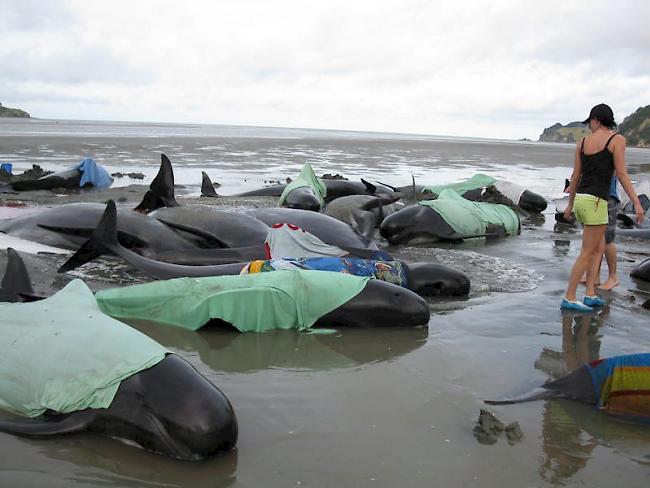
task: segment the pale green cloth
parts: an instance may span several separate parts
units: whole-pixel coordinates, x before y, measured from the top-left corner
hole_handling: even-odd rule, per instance
[[[419,201],[419,204],[433,209],[461,236],[480,236],[485,235],[488,224],[497,224],[503,226],[507,234],[513,235],[519,232],[520,223],[518,215],[510,208],[505,205],[470,201],[459,195],[456,191],[447,189],[442,191],[436,200]]]
[[[289,193],[294,189],[302,187],[311,187],[314,191],[315,194],[320,201],[321,208],[323,207],[325,198],[327,191],[326,187],[322,180],[316,176],[310,164],[306,161],[298,177],[286,186],[279,199],[278,206],[281,206],[285,201]]]
[[[199,329],[211,319],[217,318],[226,321],[242,332],[250,331],[261,332],[276,329],[308,329],[320,318],[348,301],[363,290],[369,278],[349,275],[341,273],[307,270],[280,270],[270,273],[266,273],[198,278],[180,278],[100,291],[96,295],[98,304],[105,313],[116,318],[153,321],[193,330]]]
[[[453,190],[460,194],[464,193],[468,191],[489,186],[495,183],[496,179],[484,174],[479,173],[466,180],[460,182],[440,185],[425,186],[423,191],[428,191],[437,195],[446,189]]]
[[[74,280],[53,296],[44,300],[30,303],[0,303],[0,324],[2,347],[0,358],[0,408],[28,417],[38,417],[48,409],[61,413],[68,413],[89,408],[108,408],[113,400],[121,381],[160,362],[168,352],[164,347],[138,331],[103,314],[99,309],[92,293],[81,280]]]

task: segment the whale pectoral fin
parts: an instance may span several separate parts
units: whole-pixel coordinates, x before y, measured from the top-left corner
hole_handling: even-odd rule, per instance
[[[361,211],[355,210],[352,214],[353,219],[353,223],[352,227],[359,233],[363,236],[368,239],[372,239],[374,237],[375,221],[375,215],[371,212]]]
[[[158,219],[166,225],[172,228],[176,229],[195,235],[205,240],[211,247],[222,248],[228,248],[228,246],[217,236],[213,233],[197,227],[176,222]]]
[[[523,396],[509,399],[495,400],[484,400],[484,403],[491,405],[504,405],[528,402],[532,401],[562,397],[563,395],[562,391],[554,389],[549,389],[540,387]]]
[[[0,421],[0,432],[29,437],[48,437],[75,433],[86,429],[95,418],[95,413],[89,410],[70,413],[50,419],[8,420],[4,420]]]

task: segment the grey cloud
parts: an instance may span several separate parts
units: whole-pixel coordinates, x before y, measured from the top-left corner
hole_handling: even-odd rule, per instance
[[[5,30],[28,31],[61,30],[65,29],[73,22],[75,17],[67,2],[63,2],[56,0],[0,0],[0,31]]]
[[[66,83],[75,84],[91,82],[98,82],[102,83],[113,82],[129,84],[144,84],[149,82],[153,79],[145,70],[125,62],[109,49],[105,47],[91,45],[81,46],[69,41],[54,52],[48,52],[38,47],[22,48],[0,57],[0,64],[3,68],[0,74],[0,79],[12,81],[39,81],[51,83]]]

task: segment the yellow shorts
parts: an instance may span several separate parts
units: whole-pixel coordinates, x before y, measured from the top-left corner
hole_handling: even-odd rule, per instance
[[[586,194],[576,194],[573,206],[573,211],[578,221],[584,225],[604,225],[608,224],[608,201],[592,195]]]

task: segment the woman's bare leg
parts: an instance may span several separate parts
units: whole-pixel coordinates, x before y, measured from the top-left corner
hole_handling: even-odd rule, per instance
[[[591,296],[595,295],[595,276],[597,269],[597,259],[603,256],[599,253],[599,249],[603,241],[606,225],[584,225],[581,251],[571,271],[569,283],[565,296],[568,301],[576,301],[576,290],[583,273],[587,272],[587,286],[586,295]]]
[[[605,252],[606,261],[608,266],[608,277],[606,281],[603,285],[598,288],[605,290],[610,290],[614,288],[620,284],[619,280],[617,276],[617,250],[616,246],[614,242],[606,245]]]

